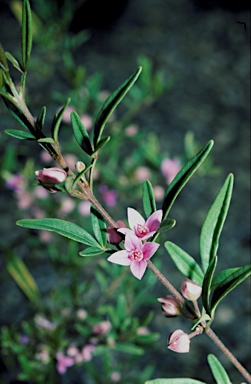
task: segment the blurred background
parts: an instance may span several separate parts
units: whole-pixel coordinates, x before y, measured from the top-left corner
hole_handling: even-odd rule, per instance
[[[172,209],[170,216],[178,221],[176,227],[166,234],[164,240],[171,240],[198,260],[200,229],[210,206],[228,174],[232,172],[235,177],[234,192],[230,209],[220,241],[218,270],[250,263],[250,6],[247,1],[151,0],[122,0],[118,2],[94,0],[78,1],[59,1],[33,0],[31,6],[33,11],[34,33],[33,51],[29,66],[27,82],[27,96],[32,113],[37,116],[43,105],[47,105],[47,121],[51,121],[56,111],[71,97],[70,106],[80,114],[91,132],[92,120],[107,94],[113,91],[141,65],[143,69],[141,77],[117,110],[108,125],[112,138],[103,153],[98,168],[96,193],[114,219],[126,219],[126,205],[142,210],[141,185],[146,178],[159,187],[160,203],[163,191],[170,181],[163,167],[164,159],[176,160],[181,166],[212,138],[215,143],[210,158],[184,189]],[[3,362],[1,366],[0,383],[14,383],[19,379],[34,383],[44,379],[29,379],[28,368],[18,357],[17,334],[25,334],[23,322],[29,323],[39,312],[53,317],[53,306],[57,299],[63,304],[62,297],[67,287],[69,267],[72,273],[70,282],[81,281],[81,273],[92,270],[94,264],[79,261],[78,248],[70,260],[60,255],[67,243],[55,236],[58,249],[52,249],[50,239],[17,227],[14,223],[20,218],[58,215],[67,220],[77,222],[87,228],[89,224],[88,206],[74,206],[60,197],[43,197],[34,180],[34,170],[53,165],[33,143],[15,140],[4,133],[4,129],[17,129],[18,124],[11,116],[1,100],[0,107],[1,137],[1,241],[3,252],[1,263],[1,306],[0,321],[5,330],[2,340]],[[134,380],[126,376],[101,379],[86,376],[81,365],[74,374],[72,367],[65,375],[46,380],[52,383],[75,383],[142,382],[146,379],[161,377],[191,377],[213,383],[206,359],[207,353],[214,353],[224,365],[233,383],[240,383],[244,379],[205,335],[192,340],[190,355],[176,354],[165,349],[168,334],[179,327],[189,332],[189,325],[182,319],[165,319],[156,298],[167,294],[163,287],[147,272],[145,279],[131,288],[131,302],[140,292],[142,297],[133,308],[134,315],[140,318],[153,311],[152,320],[148,326],[151,332],[160,334],[158,341],[141,356],[134,357],[130,365],[135,373]],[[250,281],[245,281],[225,299],[216,314],[213,329],[246,367],[250,370]],[[20,58],[20,1],[0,1],[0,40],[5,50]],[[46,311],[29,302],[11,274],[8,261],[16,255],[25,262],[36,281],[46,306]],[[66,114],[61,133],[62,146],[73,162],[82,154],[76,146]],[[178,289],[183,279],[163,249],[159,266],[164,273]],[[74,310],[84,308],[99,299],[103,289],[100,277],[98,292],[92,285],[87,272],[88,287],[83,288],[87,296],[82,295]],[[115,373],[129,358],[124,353],[115,359]],[[142,367],[154,365],[148,377],[138,378]],[[147,299],[142,292],[148,283],[151,300]],[[95,368],[101,364],[98,355],[91,360]],[[34,325],[39,338],[41,344],[44,336]],[[18,72],[13,71],[13,79],[18,82]],[[18,175],[19,189],[12,178]],[[98,316],[104,319],[105,309]],[[115,272],[119,276],[122,270],[118,268]],[[95,324],[95,310],[91,318]],[[72,330],[65,337],[72,337]],[[27,374],[19,376],[21,371]]]

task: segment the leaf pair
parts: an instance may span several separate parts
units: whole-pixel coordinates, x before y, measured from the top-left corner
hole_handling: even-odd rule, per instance
[[[77,142],[84,151],[90,156],[94,156],[110,139],[110,137],[102,137],[103,132],[105,125],[111,114],[127,93],[137,79],[142,69],[140,66],[127,80],[110,95],[104,103],[96,119],[94,126],[94,133],[93,144],[92,144],[88,133],[82,122],[80,117],[75,111],[71,113],[71,119],[73,130],[74,135]]]
[[[225,183],[218,194],[207,215],[201,230],[200,241],[201,259],[203,270],[199,265],[194,258],[179,247],[171,242],[166,242],[165,247],[180,272],[193,281],[202,286],[202,301],[207,314],[213,318],[216,307],[219,303],[226,295],[246,278],[250,275],[251,270],[249,265],[243,267],[224,270],[214,277],[214,273],[217,265],[217,253],[220,235],[226,218],[230,203],[233,186],[233,176],[231,173],[226,179]],[[209,301],[212,293],[211,302]]]
[[[107,240],[106,227],[104,220],[95,208],[91,207],[91,217],[93,228],[95,238],[85,230],[79,226],[73,223],[63,220],[51,218],[31,219],[25,219],[17,221],[17,225],[27,228],[32,229],[53,231],[63,236],[80,243],[84,244],[88,246],[85,250],[80,252],[80,256],[95,256],[104,253],[106,249]]]

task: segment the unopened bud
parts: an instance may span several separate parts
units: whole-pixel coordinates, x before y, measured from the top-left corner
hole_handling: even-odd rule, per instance
[[[80,161],[78,161],[75,166],[76,171],[79,173],[83,171],[86,167],[84,163]]]
[[[35,174],[38,181],[47,189],[51,192],[55,192],[58,190],[55,188],[53,188],[53,185],[64,182],[66,178],[66,174],[67,175],[65,171],[59,168],[45,168],[42,170],[35,171]]]
[[[196,301],[200,296],[202,292],[202,287],[191,280],[187,278],[183,281],[183,282],[181,286],[181,292],[184,298],[191,301]]]
[[[118,228],[115,228],[111,226],[108,227],[107,232],[108,238],[108,242],[111,244],[117,245],[124,239],[124,235],[118,232],[117,229],[122,228],[126,228],[126,224],[121,220],[119,220],[115,223],[118,225]]]
[[[173,351],[179,353],[185,353],[189,352],[190,346],[190,340],[188,334],[185,333],[181,330],[179,329],[170,334],[168,341],[168,348]]]
[[[158,298],[158,300],[161,304],[162,302],[162,309],[166,317],[175,317],[181,314],[181,306],[178,300],[174,297],[170,295],[167,296],[163,298]]]

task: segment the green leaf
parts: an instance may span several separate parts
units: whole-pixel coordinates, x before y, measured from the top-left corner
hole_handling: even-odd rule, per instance
[[[91,217],[92,225],[95,237],[98,242],[102,248],[106,247],[107,241],[107,237],[106,224],[103,217],[101,215],[92,205],[91,210]]]
[[[16,130],[8,129],[4,132],[11,136],[22,140],[36,140],[36,139],[33,134],[30,133],[30,132],[18,130]]]
[[[110,139],[110,136],[108,136],[100,140],[97,144],[95,149],[92,154],[93,157],[103,146],[107,144]]]
[[[1,44],[0,45],[0,70],[8,71],[9,70],[7,61],[6,56],[6,54]]]
[[[44,230],[53,231],[63,236],[73,240],[90,246],[99,247],[99,245],[95,239],[86,231],[84,229],[73,223],[58,219],[50,218],[42,218],[40,219],[25,219],[17,221],[17,225],[27,228],[31,229]]]
[[[120,342],[116,343],[114,348],[118,351],[125,353],[126,353],[139,356],[144,354],[144,349],[133,344],[127,343],[118,343]]]
[[[38,139],[37,142],[40,143],[50,143],[55,144],[55,142],[53,138],[51,137],[46,137],[44,138]]]
[[[168,379],[162,378],[158,378],[160,379],[155,379],[146,381],[145,384],[205,384],[207,383],[198,380],[187,378],[172,378]]]
[[[32,46],[32,17],[30,5],[28,0],[23,0],[22,19],[22,60],[24,69],[26,69],[30,55]]]
[[[217,384],[231,384],[230,378],[229,377],[226,371],[222,365],[219,361],[213,354],[209,354],[207,359],[211,369],[211,371],[215,380]]]
[[[192,158],[179,172],[171,183],[168,188],[164,199],[162,208],[163,210],[163,219],[166,218],[172,206],[178,195],[188,181],[194,173],[207,157],[213,146],[214,142],[211,140],[203,147],[201,151]]]
[[[65,110],[67,107],[71,99],[69,98],[68,98],[65,104],[57,114],[55,114],[54,119],[52,125],[52,136],[55,142],[58,142],[58,134],[60,126]]]
[[[44,125],[46,114],[46,106],[43,106],[36,120],[36,122],[42,131]]]
[[[18,70],[19,72],[23,73],[23,69],[22,69],[20,64],[18,60],[10,53],[9,52],[5,52],[6,58],[10,61],[14,68]]]
[[[211,319],[211,317],[209,315],[205,313],[206,314],[203,314],[200,318],[195,320],[193,323],[192,328],[191,326],[191,330],[194,330],[199,324],[203,322],[210,321]]]
[[[35,281],[24,262],[18,257],[11,253],[7,253],[6,260],[6,267],[8,271],[19,287],[31,302],[37,305],[40,301],[40,292],[38,287]]]
[[[100,248],[101,247],[89,247],[84,250],[80,252],[79,253],[80,256],[89,257],[96,256],[101,254],[105,252],[105,250]]]
[[[168,241],[164,243],[165,247],[179,271],[184,275],[196,283],[200,285],[202,285],[204,276],[202,270],[192,256],[191,256],[179,247],[173,243],[169,241]]]
[[[216,255],[219,243],[219,238],[225,221],[230,203],[232,193],[233,185],[233,176],[231,173],[226,179],[223,186],[217,196],[214,202],[209,210],[201,230],[200,241],[200,248],[202,264],[204,271],[206,271],[210,262],[212,258]]]
[[[211,285],[216,288],[215,289],[212,296],[211,309],[213,313],[221,300],[231,291],[243,281],[251,274],[251,265],[247,265],[242,267],[236,268],[227,269],[223,271],[216,275]]]
[[[203,305],[205,309],[207,314],[211,317],[212,317],[210,305],[210,297],[212,280],[213,276],[217,263],[217,256],[214,256],[211,261],[206,272],[203,283],[202,288],[202,299]]]
[[[84,175],[88,170],[92,168],[93,164],[91,164],[80,172],[78,173],[73,182],[71,188],[72,189],[76,188],[77,185],[79,181],[84,180],[85,180],[85,176]]]
[[[80,146],[88,155],[92,155],[93,150],[92,147],[89,137],[88,133],[81,120],[78,114],[74,111],[71,114],[71,121],[75,138],[77,142]]]
[[[134,74],[127,79],[123,84],[112,93],[104,103],[96,119],[94,127],[94,148],[96,149],[97,145],[100,141],[104,127],[108,119],[114,110],[132,86],[137,79],[142,69],[140,66],[134,73]]]
[[[147,217],[148,217],[153,213],[156,211],[156,204],[153,189],[151,184],[149,180],[146,180],[143,185],[143,203],[144,211]]]
[[[176,220],[172,219],[166,219],[162,221],[159,228],[157,232],[160,233],[165,232],[163,231],[167,231],[174,227],[176,224]]]

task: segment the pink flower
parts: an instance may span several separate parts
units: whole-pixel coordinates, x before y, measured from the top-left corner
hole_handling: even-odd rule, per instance
[[[74,110],[74,108],[70,106],[67,106],[64,112],[62,120],[63,121],[67,123],[70,123],[71,121],[71,117],[70,119],[71,114]]]
[[[170,184],[178,172],[180,171],[181,167],[180,161],[177,159],[173,159],[167,158],[163,160],[161,164],[161,170],[166,180],[167,184]]]
[[[142,182],[148,179],[150,179],[151,175],[151,174],[148,168],[143,166],[139,167],[135,170],[135,174],[134,175],[137,180],[137,181]]]
[[[92,357],[92,354],[95,349],[95,346],[90,344],[89,344],[85,346],[84,346],[81,353],[82,355],[83,361],[90,361]]]
[[[43,170],[39,170],[35,172],[36,177],[39,182],[47,189],[51,192],[56,192],[56,189],[52,187],[55,184],[60,183],[65,181],[66,177],[66,173],[64,170],[57,168],[44,168]]]
[[[7,188],[8,188],[15,191],[23,191],[25,186],[25,181],[23,176],[19,174],[16,174],[12,175],[7,179],[6,184]]]
[[[107,185],[102,184],[102,185],[99,186],[99,191],[101,195],[103,200],[107,206],[112,207],[113,207],[116,205],[117,201],[117,193],[115,190],[109,189]]]
[[[147,239],[153,236],[153,235],[157,230],[158,229],[161,222],[163,211],[159,210],[150,215],[146,222],[144,219],[136,210],[132,208],[128,208],[128,220],[129,226],[131,230],[127,228],[120,228],[118,231],[124,234],[131,233],[132,233],[142,240],[142,241]]]
[[[79,213],[83,216],[90,216],[90,212],[91,204],[89,201],[83,201],[79,203],[78,208]]]
[[[131,271],[134,276],[140,280],[144,274],[147,266],[146,260],[151,258],[158,248],[159,244],[152,242],[147,242],[142,244],[141,240],[132,233],[128,232],[125,237],[125,250],[118,251],[111,255],[107,260],[114,263],[125,266],[130,266]]]
[[[190,346],[190,341],[189,336],[182,331],[182,330],[179,329],[170,334],[168,341],[168,348],[173,351],[179,353],[185,353],[189,352]]]
[[[68,367],[72,367],[70,366],[74,365],[74,359],[72,357],[66,356],[61,352],[58,352],[56,356],[57,360],[57,371],[61,374],[65,374]]]
[[[87,131],[91,129],[92,125],[92,118],[87,114],[82,115],[80,117],[81,121],[86,129]]]
[[[170,295],[169,295],[163,298],[158,298],[158,300],[161,304],[162,302],[162,310],[164,311],[164,315],[167,317],[175,317],[181,314],[181,307],[179,301],[174,297]]]
[[[111,324],[110,321],[103,321],[97,324],[93,327],[93,332],[100,335],[105,335],[109,332],[111,328]]]
[[[183,281],[183,282],[181,286],[181,292],[184,298],[185,298],[188,300],[193,301],[197,300],[200,296],[202,292],[202,287],[191,280],[187,278]]]

